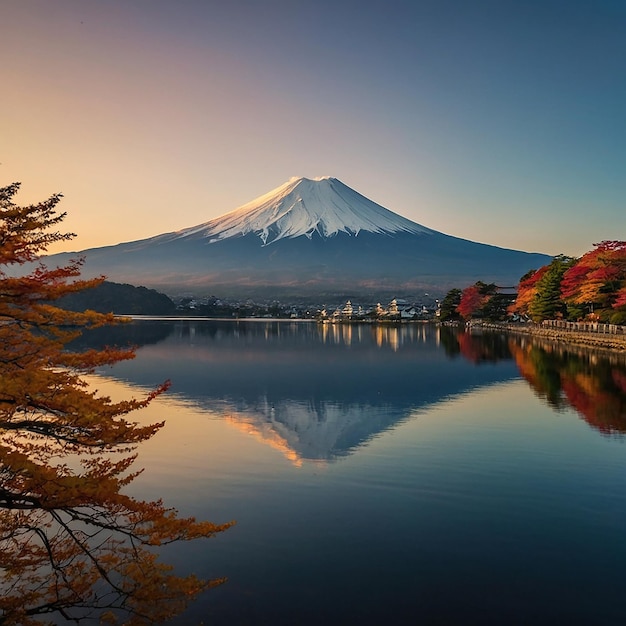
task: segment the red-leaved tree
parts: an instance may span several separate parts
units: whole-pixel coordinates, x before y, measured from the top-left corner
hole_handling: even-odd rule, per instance
[[[583,305],[593,305],[595,309],[595,314],[607,319],[611,314],[611,309],[619,309],[626,305],[626,241],[611,241],[607,240],[594,245],[594,249],[582,256],[565,274],[561,283],[561,296],[568,304]]]
[[[498,288],[493,284],[486,284],[478,280],[475,284],[465,288],[462,292],[460,302],[456,310],[465,320],[469,319],[480,311],[496,292]]]

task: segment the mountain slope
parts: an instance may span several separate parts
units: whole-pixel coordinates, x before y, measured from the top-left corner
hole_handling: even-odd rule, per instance
[[[327,238],[341,232],[357,236],[361,231],[382,234],[405,232],[417,233],[431,233],[435,232],[398,215],[375,203],[334,178],[325,177],[317,179],[295,178],[264,195],[223,216],[200,225],[180,231],[176,236],[182,238],[198,235],[205,237],[211,242],[252,233],[256,234],[265,245],[287,238],[305,236],[310,239],[314,234]]]
[[[104,274],[111,280],[156,288],[167,293],[212,293],[222,297],[319,298],[367,296],[378,300],[388,296],[423,292],[443,293],[451,287],[462,287],[479,280],[505,285],[514,285],[524,273],[547,263],[551,257],[500,248],[452,237],[417,224],[371,201],[334,178],[308,179],[293,179],[269,193],[223,216],[193,227],[139,241],[83,251],[86,276]],[[47,262],[62,263],[73,255],[53,255]]]

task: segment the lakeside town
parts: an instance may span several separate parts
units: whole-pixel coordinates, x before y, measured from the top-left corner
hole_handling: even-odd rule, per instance
[[[294,304],[277,301],[266,303],[259,303],[249,300],[243,302],[223,300],[213,296],[202,299],[182,298],[175,302],[177,313],[195,316],[247,318],[286,319],[313,319],[326,322],[388,321],[435,320],[440,313],[440,300],[431,298],[427,294],[418,303],[401,298],[393,298],[389,303],[361,304],[348,299],[342,303],[312,305],[299,303]]]
[[[489,316],[478,315],[466,320],[457,315],[450,315],[450,304],[435,298],[427,304],[417,304],[401,298],[394,298],[385,306],[379,302],[374,305],[364,306],[348,300],[343,304],[321,308],[293,305],[281,305],[278,301],[266,306],[252,303],[227,303],[215,298],[203,301],[185,300],[176,305],[179,311],[190,317],[200,316],[199,312],[213,307],[220,311],[222,319],[310,320],[325,324],[394,324],[416,322],[460,326],[471,332],[505,332],[530,335],[560,344],[571,344],[626,353],[626,325],[599,322],[597,317],[589,316],[585,321],[569,321],[562,319],[547,319],[535,322],[527,315],[519,315],[511,310],[517,298],[517,293],[506,288],[497,295],[498,307],[491,309]],[[457,290],[452,290],[447,297],[456,295]]]

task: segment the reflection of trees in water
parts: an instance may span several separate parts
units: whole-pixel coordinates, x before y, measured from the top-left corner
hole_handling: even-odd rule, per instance
[[[514,358],[522,376],[530,385],[537,395],[555,409],[560,410],[570,406],[577,410],[591,426],[604,433],[610,434],[626,432],[626,365],[623,358],[575,346],[566,346],[528,337],[513,336],[489,332],[477,333],[453,327],[441,327],[440,341],[448,356],[455,357],[460,355],[474,363],[492,362]]]
[[[527,381],[538,396],[543,399],[552,407],[556,409],[563,409],[567,404],[561,388],[561,379],[559,368],[545,355],[549,354],[530,341],[520,341],[516,338],[510,340],[510,348],[522,376]]]
[[[606,434],[626,433],[626,365],[618,359],[612,359],[607,355],[575,347],[570,347],[531,340],[525,337],[512,337],[509,341],[510,348],[522,375],[538,396],[546,401],[550,406],[559,409],[570,406],[577,410],[591,426]]]
[[[478,334],[467,330],[463,327],[451,327],[441,326],[440,341],[447,355],[453,357],[459,355],[476,364],[485,363],[493,363],[503,360],[510,360],[512,356],[509,348],[507,335],[489,332]]]
[[[107,346],[133,346],[137,347],[159,343],[167,338],[172,332],[172,323],[155,320],[143,320],[139,322],[134,322],[113,326],[104,326],[87,330],[83,330],[81,335],[68,344],[69,349],[77,351],[88,349],[101,349]]]
[[[391,347],[394,351],[407,344],[425,343],[434,339],[439,330],[429,324],[320,324],[312,322],[302,322],[267,320],[198,320],[192,319],[164,319],[156,320],[138,319],[120,326],[98,328],[85,332],[68,346],[74,350],[90,348],[100,349],[105,346],[132,346],[139,347],[158,343],[168,339],[192,341],[199,339],[239,344],[243,338],[253,341],[263,341],[270,344],[290,342],[299,346],[324,344],[349,345],[373,341],[379,347]]]

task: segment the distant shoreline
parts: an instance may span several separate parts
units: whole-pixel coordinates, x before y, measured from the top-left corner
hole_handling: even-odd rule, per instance
[[[503,332],[530,336],[540,338],[562,346],[571,345],[607,350],[614,352],[626,354],[626,334],[607,334],[592,332],[581,332],[550,327],[543,327],[532,324],[515,324],[490,322],[484,323],[480,322],[467,327],[472,331]],[[123,317],[138,321],[206,321],[235,323],[239,322],[266,323],[319,323],[319,320],[298,318],[243,318],[221,317],[186,316],[118,315]],[[382,321],[362,320],[342,320],[337,324],[392,324],[397,325],[413,322],[430,323],[424,320]]]
[[[116,314],[116,317],[125,318],[138,321],[208,321],[231,322],[280,322],[303,323],[309,323],[316,322],[314,318],[283,318],[243,317],[239,318],[231,317],[219,317],[183,315],[177,316],[153,315],[138,315],[134,314],[128,315],[120,314]]]

